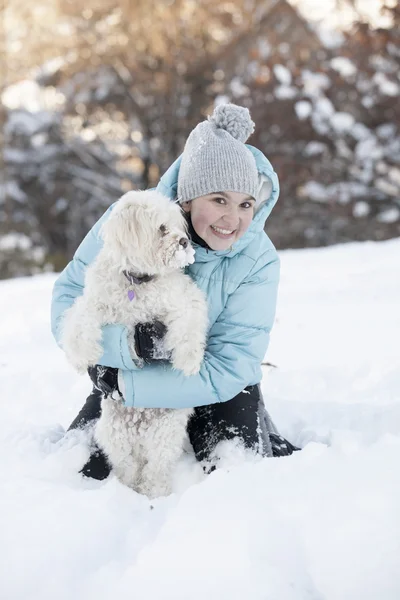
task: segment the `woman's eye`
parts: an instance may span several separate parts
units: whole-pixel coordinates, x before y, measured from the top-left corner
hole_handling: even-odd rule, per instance
[[[213,199],[216,203],[220,204],[224,204],[225,203],[225,199],[221,197],[217,197]]]
[[[165,225],[161,225],[159,228],[160,233],[164,236],[165,234],[166,236],[167,230],[167,229]]]
[[[246,202],[241,205],[242,207],[247,209],[252,207],[252,204],[250,202]]]

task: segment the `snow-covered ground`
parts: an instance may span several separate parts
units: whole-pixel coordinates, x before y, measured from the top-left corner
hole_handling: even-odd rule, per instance
[[[351,1],[325,0],[322,2],[319,0],[289,0],[290,3],[298,9],[305,19],[312,23],[317,23],[333,30],[341,30],[349,28],[356,19],[361,17],[366,22],[375,27],[387,27],[390,22],[390,18],[381,10],[386,2],[386,6],[395,6],[396,0],[355,0]]]
[[[347,600],[398,600],[400,596],[400,239],[381,243],[350,244],[326,249],[282,252],[282,279],[277,320],[267,359],[279,367],[265,373],[263,388],[267,405],[281,432],[305,449],[291,457],[248,463],[220,470],[203,480],[195,464],[188,461],[177,482],[177,494],[151,502],[119,484],[113,477],[103,482],[84,480],[76,473],[88,455],[84,441],[75,435],[63,438],[64,430],[76,414],[90,388],[88,381],[73,374],[50,335],[49,306],[54,274],[0,283],[0,377],[2,396],[0,447],[2,471],[0,479],[0,595],[2,600],[132,600]]]

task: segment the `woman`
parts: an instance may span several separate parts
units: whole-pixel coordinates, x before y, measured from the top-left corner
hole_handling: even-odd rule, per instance
[[[158,352],[165,329],[162,323],[144,324],[136,327],[135,334],[137,356],[132,356],[128,348],[126,327],[108,324],[103,330],[104,353],[99,365],[88,370],[95,388],[70,428],[85,427],[100,416],[101,392],[110,393],[119,388],[127,406],[170,408],[194,407],[194,414],[188,425],[188,434],[196,456],[209,471],[218,465],[218,449],[220,442],[235,438],[247,448],[264,456],[291,454],[296,448],[278,435],[264,407],[259,384],[262,378],[261,363],[266,353],[274,320],[279,276],[279,261],[275,248],[264,231],[264,224],[278,198],[279,192],[278,178],[270,163],[260,151],[244,143],[255,128],[248,110],[231,104],[225,104],[217,107],[209,119],[200,123],[189,135],[183,153],[162,178],[157,187],[158,191],[180,203],[186,214],[195,254],[195,262],[186,269],[197,284],[207,294],[210,326],[204,359],[199,375],[187,377],[171,368]],[[85,267],[94,260],[101,246],[100,229],[113,207],[95,224],[80,246],[74,257],[55,283],[52,306],[52,331],[57,341],[63,313],[83,291]],[[102,452],[95,448],[82,473],[101,480],[110,472]],[[137,363],[138,356],[147,363],[141,368]]]

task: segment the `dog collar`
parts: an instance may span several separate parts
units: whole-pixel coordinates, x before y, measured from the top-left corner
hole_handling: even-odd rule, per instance
[[[136,292],[131,288],[135,284],[140,285],[140,284],[148,282],[155,279],[156,275],[144,275],[140,276],[128,271],[124,270],[123,273],[127,279],[129,283],[129,288],[127,293],[130,303],[136,296]]]
[[[128,280],[130,284],[131,285],[136,284],[140,285],[140,284],[148,282],[154,279],[155,279],[155,275],[147,275],[147,274],[140,276],[133,273],[129,271],[124,270],[123,273]]]

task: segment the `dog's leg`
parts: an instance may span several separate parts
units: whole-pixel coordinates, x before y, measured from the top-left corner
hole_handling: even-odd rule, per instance
[[[101,343],[102,331],[101,332],[100,316],[87,300],[87,296],[83,295],[77,299],[71,307],[65,313],[62,323],[62,327],[61,344],[69,361],[79,373],[85,373],[89,365],[94,365],[101,356],[103,351]]]
[[[115,474],[120,481],[133,489],[137,489],[138,474],[140,470],[140,466],[138,461],[135,457],[135,448],[137,445],[137,435],[134,409],[125,408],[122,402],[109,397],[102,400],[102,411],[101,416],[95,427],[95,439],[98,444],[106,454]]]
[[[193,409],[156,409],[147,429],[143,436],[142,441],[143,450],[147,460],[142,469],[137,491],[151,498],[169,495],[172,491],[173,476],[178,462],[183,453],[184,441],[187,435],[187,421]]]
[[[191,285],[185,286],[184,298],[185,302],[184,306],[177,307],[174,311],[170,308],[165,318],[165,323],[167,327],[167,332],[164,341],[165,349],[171,352],[172,362],[173,367],[182,371],[187,376],[193,375],[199,372],[205,349],[208,319],[207,310],[207,306],[202,291],[190,281]]]

